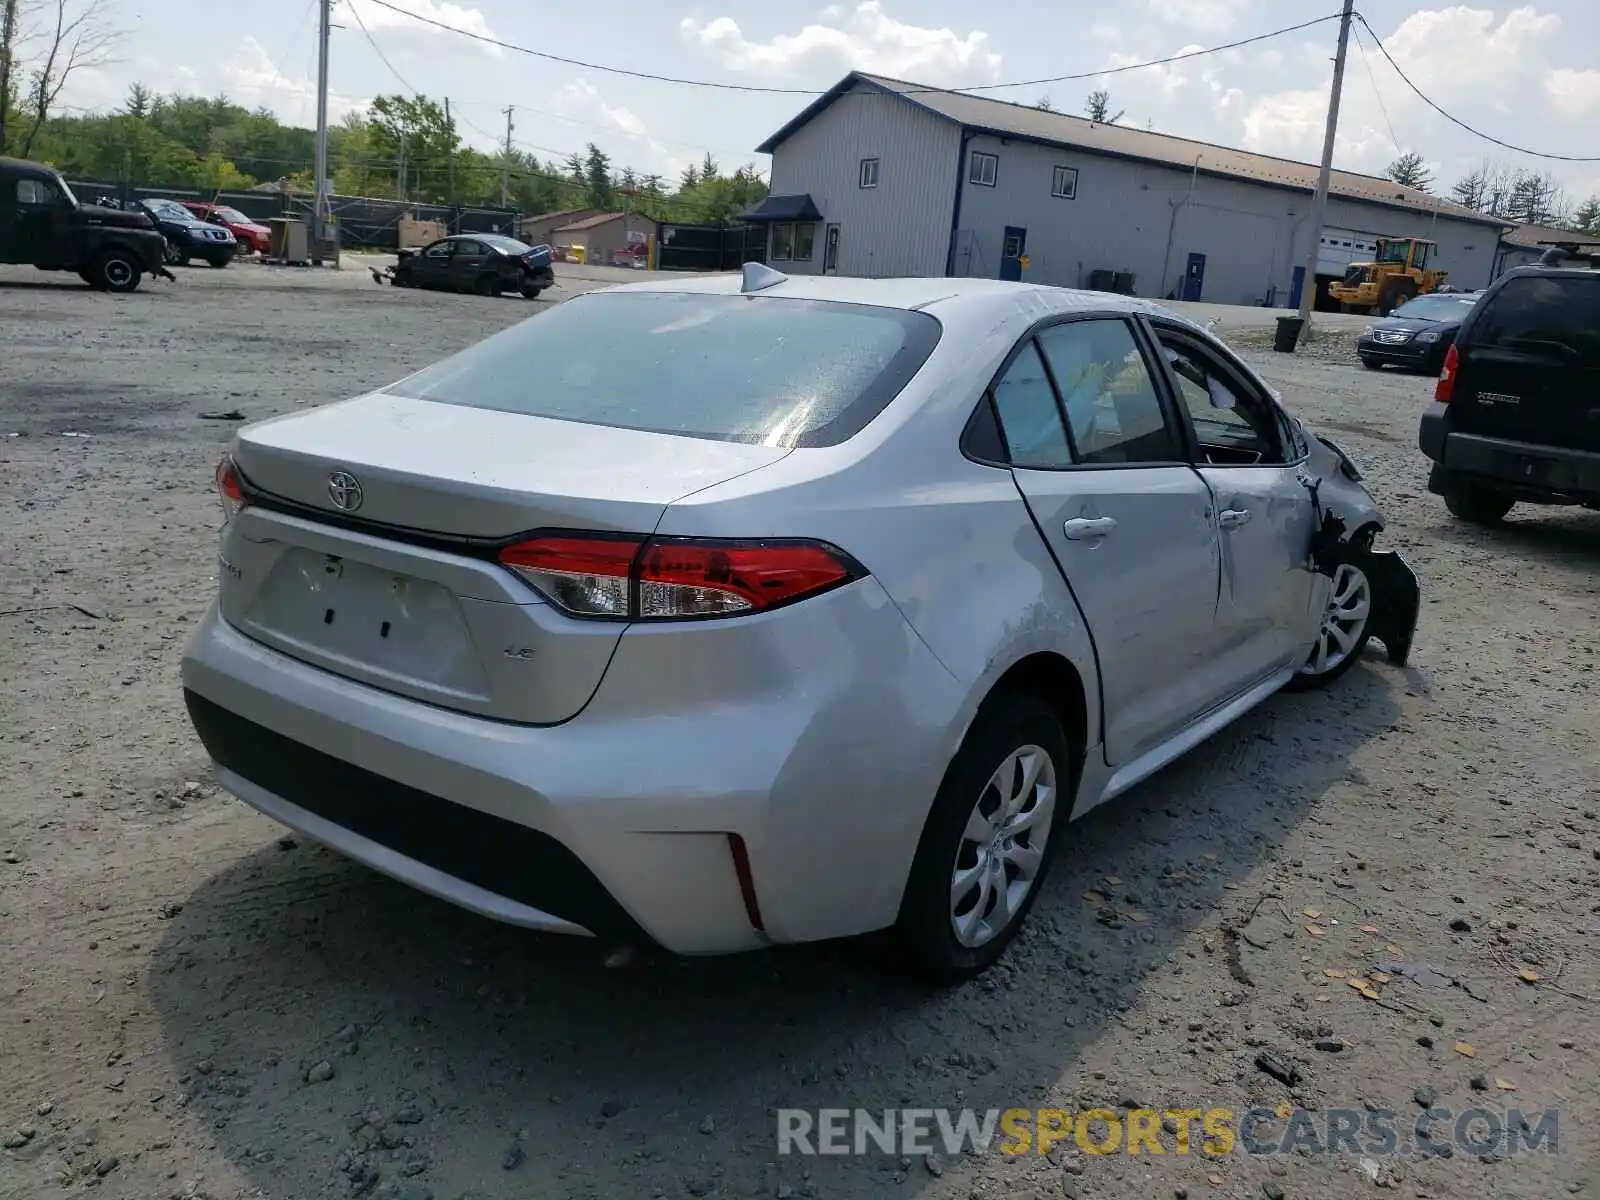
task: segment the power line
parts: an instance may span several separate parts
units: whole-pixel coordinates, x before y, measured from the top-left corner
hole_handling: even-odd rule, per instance
[[[1406,153],[1399,140],[1389,116],[1370,64],[1359,30],[1354,30],[1356,44],[1376,100],[1397,154],[1402,156]]]
[[[353,3],[346,3],[345,6],[354,18],[369,45],[388,70],[404,88],[415,96],[420,96],[421,92],[407,81],[403,75],[394,66],[380,48],[360,16],[357,6]]]
[[[1600,156],[1580,156],[1556,154],[1534,150],[1499,139],[1472,126],[1444,109],[1419,88],[1406,74],[1384,46],[1382,40],[1363,15],[1356,13],[1357,18],[1372,36],[1380,52],[1401,79],[1422,101],[1446,120],[1477,137],[1508,150],[1531,157],[1563,162],[1582,163],[1600,162]]]
[[[411,11],[387,0],[367,0],[376,5],[416,21],[481,43],[544,60],[598,72],[682,86],[749,93],[815,96],[823,94],[822,90],[751,85],[685,78],[601,64],[541,51],[461,28]],[[1242,47],[1302,30],[1339,18],[1340,14],[1334,13],[1279,29],[1211,47],[1189,51],[1158,59],[1080,73],[1028,80],[945,89],[912,89],[899,94],[942,91],[962,93],[976,93],[1092,79],[1168,64]]]

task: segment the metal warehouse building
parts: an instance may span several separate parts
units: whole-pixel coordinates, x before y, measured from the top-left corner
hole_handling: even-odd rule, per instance
[[[768,225],[768,262],[786,271],[864,276],[980,276],[1234,304],[1298,305],[1312,232],[1308,224],[1317,166],[856,72],[845,77],[758,148],[772,156],[771,195],[743,219]],[[1377,236],[1419,236],[1438,243],[1433,260],[1458,287],[1479,288],[1491,281],[1502,222],[1382,178],[1334,171],[1317,275],[1323,286],[1372,251]]]

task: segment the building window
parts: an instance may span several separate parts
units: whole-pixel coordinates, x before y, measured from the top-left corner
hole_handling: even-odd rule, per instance
[[[809,262],[813,259],[814,249],[815,225],[811,223],[798,223],[794,227],[793,260]]]
[[[794,235],[795,229],[794,225],[785,223],[772,225],[772,240],[771,257],[773,261],[788,261],[793,257]]]
[[[1078,173],[1076,169],[1063,166],[1054,166],[1052,175],[1051,194],[1055,198],[1075,199]]]
[[[859,171],[859,186],[864,189],[877,188],[879,180],[879,159],[875,158],[861,159]]]
[[[971,164],[969,182],[975,185],[993,187],[997,185],[998,159],[996,155],[974,151],[971,155]]]

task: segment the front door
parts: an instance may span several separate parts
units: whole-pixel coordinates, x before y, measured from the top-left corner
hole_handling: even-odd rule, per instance
[[[1022,268],[1022,258],[1026,251],[1026,228],[1006,226],[1004,230],[998,277],[1003,280],[1020,281]]]
[[[1188,301],[1199,301],[1202,297],[1206,258],[1204,254],[1190,252],[1188,258],[1181,299]]]
[[[10,228],[0,234],[6,241],[0,259],[49,267],[62,267],[76,265],[70,261],[76,241],[68,227],[74,213],[66,196],[52,178],[24,175],[6,185],[5,203],[8,210],[5,220]]]
[[[1198,470],[1213,494],[1222,550],[1222,593],[1219,619],[1220,649],[1236,677],[1251,682],[1287,667],[1300,667],[1314,642],[1324,596],[1307,558],[1316,520],[1309,492],[1300,480],[1302,449],[1293,445],[1285,417],[1237,364],[1182,330],[1157,325],[1155,329],[1176,393],[1183,399],[1199,450]]]
[[[1213,658],[1220,552],[1208,487],[1183,459],[1177,417],[1162,400],[1132,325],[1120,318],[1093,318],[1057,324],[1024,343],[993,390],[1016,482],[1086,621],[1093,641],[1101,680],[1105,757],[1111,767],[1123,766],[1171,737],[1230,691],[1230,681],[1218,676]]]
[[[825,243],[824,274],[833,274],[838,272],[839,256],[840,225],[835,223],[826,226]]]
[[[442,288],[450,286],[449,276],[455,240],[447,238],[431,244],[416,254],[412,265],[412,274],[415,281],[421,286],[429,288]]]

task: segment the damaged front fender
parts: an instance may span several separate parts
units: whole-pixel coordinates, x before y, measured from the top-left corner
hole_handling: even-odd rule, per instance
[[[1407,665],[1420,613],[1420,583],[1414,570],[1397,552],[1357,548],[1347,543],[1342,549],[1345,559],[1364,573],[1371,584],[1373,599],[1367,626],[1372,637],[1383,643],[1389,662],[1397,667]]]

